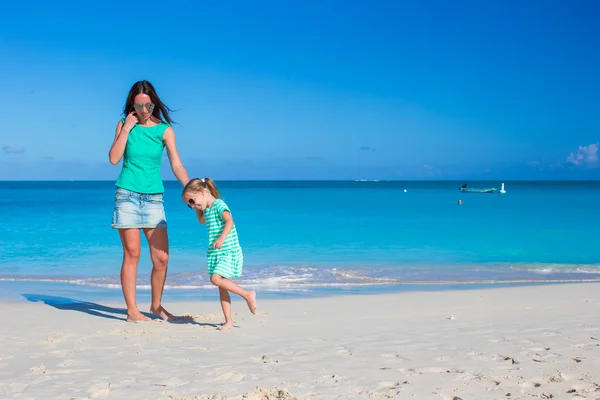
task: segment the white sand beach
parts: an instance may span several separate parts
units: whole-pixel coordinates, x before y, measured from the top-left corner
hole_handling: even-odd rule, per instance
[[[431,292],[284,300],[258,299],[259,313],[252,316],[243,302],[236,298],[233,304],[237,328],[223,333],[214,327],[223,320],[218,302],[170,302],[167,291],[164,303],[172,313],[193,315],[193,322],[182,324],[161,322],[125,323],[122,304],[56,304],[57,299],[40,297],[40,301],[0,302],[2,321],[0,329],[0,399],[7,399],[311,399],[499,399],[600,399],[600,284],[587,283],[544,286],[461,291]]]

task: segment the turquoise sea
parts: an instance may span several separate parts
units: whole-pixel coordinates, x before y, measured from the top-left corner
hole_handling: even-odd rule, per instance
[[[374,181],[224,181],[217,184],[232,211],[245,254],[244,274],[239,283],[256,289],[261,296],[305,296],[379,292],[401,290],[432,290],[600,280],[600,182],[505,182],[507,194],[461,193],[458,189],[464,182]],[[119,280],[121,248],[117,232],[110,227],[115,187],[113,182],[0,182],[0,297],[17,299],[25,293],[60,295],[71,298],[121,298]],[[218,292],[208,281],[205,263],[206,232],[180,198],[181,188],[177,182],[166,182],[165,205],[169,227],[171,256],[164,299],[216,297]],[[145,242],[138,272],[139,298],[148,297],[151,265]],[[501,182],[467,182],[473,188],[500,187]]]

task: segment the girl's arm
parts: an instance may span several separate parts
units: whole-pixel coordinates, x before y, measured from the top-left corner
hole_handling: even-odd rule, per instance
[[[225,225],[220,235],[214,242],[213,247],[217,249],[221,249],[224,242],[230,232],[234,226],[233,219],[229,211],[224,211],[221,216],[225,222]]]
[[[219,238],[220,238],[224,241],[225,240],[232,229],[234,225],[233,219],[230,212],[229,211],[225,211],[222,213],[222,217],[225,222],[225,225],[221,234]]]
[[[196,210],[196,215],[198,220],[200,224],[205,224],[205,219],[202,210]]]
[[[176,143],[174,130],[169,126],[165,131],[163,135],[163,141],[166,147],[172,171],[175,176],[184,187],[190,179],[187,172],[180,159],[177,148]]]

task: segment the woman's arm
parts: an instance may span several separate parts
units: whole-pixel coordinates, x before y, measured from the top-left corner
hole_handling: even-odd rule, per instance
[[[165,131],[163,135],[163,141],[166,146],[171,168],[175,176],[184,187],[190,179],[187,172],[180,159],[177,148],[174,130],[169,126]]]
[[[131,130],[135,125],[138,121],[135,113],[131,113],[126,119],[124,125],[120,119],[117,125],[115,137],[111,146],[109,153],[109,159],[112,165],[115,165],[119,163],[123,156],[127,142],[128,136]]]

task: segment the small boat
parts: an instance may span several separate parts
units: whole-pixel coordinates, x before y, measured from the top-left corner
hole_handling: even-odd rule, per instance
[[[498,192],[498,189],[494,188],[467,188],[467,184],[463,184],[459,189],[461,192],[472,193],[494,193]]]

